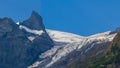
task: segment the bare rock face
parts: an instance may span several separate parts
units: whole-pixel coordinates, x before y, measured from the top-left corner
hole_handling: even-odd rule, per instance
[[[33,11],[29,19],[22,22],[24,23],[21,24],[26,25],[24,26],[31,28],[29,29],[40,30],[45,30],[45,27],[42,22],[42,18],[39,14],[34,11]]]
[[[30,18],[22,23],[23,24],[18,25],[11,19],[10,18],[6,18],[0,19],[0,68],[28,68],[26,67],[32,64],[38,59],[39,55],[47,50],[49,50],[54,44],[53,42],[45,30],[45,28],[42,22],[42,20],[41,16],[39,16],[34,10]],[[40,34],[39,35],[32,32],[29,32],[28,31],[24,29],[20,29],[20,25],[25,26],[25,27],[30,29],[32,31],[32,30],[36,31],[41,30],[44,32]],[[32,41],[28,38],[31,36],[35,38]]]

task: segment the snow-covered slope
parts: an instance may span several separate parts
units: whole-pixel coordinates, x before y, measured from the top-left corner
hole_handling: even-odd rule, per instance
[[[66,56],[70,53],[76,50],[80,50],[81,48],[82,47],[90,44],[94,42],[97,42],[93,44],[90,48],[86,49],[86,53],[88,51],[93,47],[94,47],[95,44],[98,44],[106,42],[112,41],[112,40],[116,34],[117,33],[113,33],[112,35],[111,31],[106,32],[102,33],[99,33],[91,36],[85,37],[69,33],[65,32],[63,32],[52,30],[47,30],[48,33],[53,40],[53,41],[58,43],[56,43],[56,47],[55,45],[51,50],[46,51],[48,52],[42,53],[39,57],[44,60],[40,61],[38,61],[28,68],[33,68],[39,66],[44,66],[40,68],[48,68],[55,63],[61,59],[61,58]],[[61,45],[59,45],[58,42],[60,43],[64,43]]]
[[[70,33],[64,32],[53,30],[51,30],[47,29],[47,31],[50,36],[54,41],[56,44],[56,45],[60,45],[57,43],[69,43],[69,44],[74,42],[78,42],[85,38],[85,37],[74,34]]]
[[[61,57],[66,55],[79,47],[79,48],[83,46],[80,46],[78,42],[82,42],[85,38],[86,40],[86,37],[74,34],[66,32],[57,31],[55,30],[50,30],[48,29],[46,30],[49,35],[53,40],[55,44],[55,45],[52,49],[47,51],[39,56],[40,58],[44,59],[48,57],[52,57],[51,58],[53,57],[52,61],[54,61],[45,67],[48,68],[46,67],[53,63],[60,59]],[[39,66],[40,63],[44,62],[44,60],[42,61],[38,61],[28,68],[33,68]],[[57,51],[62,52],[57,54],[61,55],[56,58],[52,56],[55,55]],[[74,45],[76,46],[73,46]]]

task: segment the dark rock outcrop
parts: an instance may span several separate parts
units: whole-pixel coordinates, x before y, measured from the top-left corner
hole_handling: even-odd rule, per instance
[[[28,68],[26,67],[32,64],[38,59],[40,54],[51,48],[54,44],[52,40],[49,36],[45,30],[45,28],[42,22],[42,20],[41,16],[39,16],[34,10],[30,18],[22,23],[22,25],[23,25],[31,29],[42,30],[45,32],[41,35],[38,35],[32,34],[28,32],[23,29],[19,29],[19,25],[16,24],[12,19],[8,18],[6,18],[0,19],[0,68]],[[36,38],[32,41],[31,41],[27,38],[31,35],[34,35],[35,37]]]
[[[22,25],[26,25],[24,26],[31,28],[29,29],[40,30],[45,30],[45,27],[42,22],[42,18],[39,14],[34,11],[33,11],[29,19],[24,21],[23,21]]]

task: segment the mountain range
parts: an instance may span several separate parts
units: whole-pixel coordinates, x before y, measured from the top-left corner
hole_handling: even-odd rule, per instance
[[[26,20],[22,22],[15,22],[10,18],[1,18],[0,21],[0,68],[89,68],[87,67],[94,68],[102,68],[99,66],[103,66],[103,68],[107,68],[108,66],[112,66],[112,61],[111,60],[111,64],[109,64],[100,61],[104,61],[100,59],[107,59],[109,58],[105,58],[108,54],[111,58],[111,54],[112,55],[118,56],[120,50],[116,48],[119,48],[119,29],[118,29],[115,31],[108,31],[101,33],[96,34],[89,36],[82,36],[66,32],[59,31],[55,30],[46,29],[42,21],[42,18],[37,12],[33,11],[30,17]],[[115,59],[117,57],[114,57],[115,61],[114,62],[113,66],[116,66],[116,68],[119,66],[119,61],[116,61],[118,59]],[[97,62],[101,62],[97,64],[96,65]]]

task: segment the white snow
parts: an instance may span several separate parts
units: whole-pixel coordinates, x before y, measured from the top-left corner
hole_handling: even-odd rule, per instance
[[[89,48],[85,50],[85,53],[91,49],[94,45],[93,43],[90,48],[89,46]]]
[[[62,42],[69,43],[78,42],[80,41],[85,37],[81,36],[75,34],[64,32],[53,30],[47,30],[49,29],[46,30],[52,39],[56,42]]]
[[[67,55],[78,48],[78,46],[82,46],[78,43],[74,43],[66,45],[65,46],[58,50],[57,51],[57,52],[52,58],[51,62],[44,67],[47,68],[56,62],[63,57]]]
[[[21,23],[17,22],[16,24],[19,25]]]
[[[43,63],[38,61],[36,62],[31,66],[26,67],[28,68],[33,68],[37,67],[40,63]]]
[[[50,59],[51,57],[51,61],[44,67],[47,68],[51,66],[51,65],[55,63],[63,57],[68,55],[70,53],[74,51],[74,50],[78,50],[82,48],[81,47],[89,44],[95,41],[97,42],[93,44],[92,44],[90,48],[86,49],[85,53],[86,52],[89,51],[94,45],[95,44],[99,44],[105,42],[112,41],[116,34],[117,33],[111,34],[110,34],[111,32],[110,31],[102,33],[99,33],[91,36],[85,37],[69,33],[63,32],[52,30],[47,30],[48,33],[53,40],[53,41],[57,42],[55,41],[63,43],[66,42],[70,44],[64,44],[61,46],[55,46],[49,50],[44,53],[43,53],[38,57],[43,58],[49,57]],[[44,60],[40,61],[36,61],[38,62],[44,62]],[[41,64],[42,63],[38,63],[40,64],[36,65],[36,67]]]
[[[111,32],[112,31],[106,31],[108,32],[98,33],[87,37],[91,38],[95,37],[94,38],[100,37],[99,38],[104,36],[108,36]]]
[[[67,45],[62,48],[60,49],[62,50],[58,50],[56,54],[52,57],[52,59],[50,63],[46,65],[46,68],[47,68],[56,62],[64,56],[65,56],[73,51],[81,48],[81,47],[86,45],[94,41],[97,41],[97,44],[100,43],[107,41],[112,41],[112,40],[116,34],[114,34],[110,35],[110,31],[108,32],[106,32],[97,34],[84,38],[80,39],[82,40],[77,43],[76,42],[69,45]],[[86,52],[91,49],[94,45],[93,43],[92,46],[87,50],[86,51]]]
[[[31,41],[33,41],[35,38],[36,37],[30,36],[27,38]]]
[[[108,41],[112,41],[114,37],[116,34],[117,33],[113,34],[109,34],[112,32],[110,31],[106,31],[108,32],[100,33],[96,34],[88,37],[88,41],[90,42],[95,40],[96,41],[101,42]]]
[[[62,47],[63,46],[54,46],[54,47],[44,53],[42,53],[39,57],[39,58],[43,58],[50,57],[54,54],[55,54],[58,49]]]
[[[20,29],[24,29],[28,32],[39,35],[43,35],[41,34],[45,32],[42,30],[33,30],[26,27],[22,25],[19,26]]]

